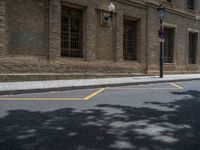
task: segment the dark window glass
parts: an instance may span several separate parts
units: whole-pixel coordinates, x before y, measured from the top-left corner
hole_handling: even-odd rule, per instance
[[[197,48],[198,34],[196,33],[189,33],[189,38],[188,53],[188,63],[191,64],[195,64],[196,62],[196,56]]]
[[[164,63],[173,63],[174,46],[174,29],[172,28],[165,28],[166,33],[166,37],[164,45]]]
[[[61,44],[62,48],[61,52],[61,56],[66,57],[81,57],[83,56],[82,47],[82,11],[77,9],[72,9],[67,7],[63,7],[62,10],[62,35],[62,40]]]
[[[194,9],[194,0],[187,0],[187,8],[192,9]]]
[[[137,60],[137,23],[136,21],[126,20],[124,22],[124,60]]]

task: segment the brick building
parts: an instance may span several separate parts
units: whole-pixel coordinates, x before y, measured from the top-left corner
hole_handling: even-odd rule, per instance
[[[0,69],[1,73],[23,72],[84,72],[130,72],[154,74],[159,72],[159,44],[158,31],[160,26],[157,9],[161,2],[166,9],[164,25],[167,34],[164,46],[164,66],[165,72],[172,73],[179,73],[200,72],[200,42],[199,38],[200,22],[200,0],[111,0],[17,0],[0,0]],[[112,21],[105,21],[104,16],[108,15],[108,6],[112,2],[116,7],[116,12],[114,13]]]

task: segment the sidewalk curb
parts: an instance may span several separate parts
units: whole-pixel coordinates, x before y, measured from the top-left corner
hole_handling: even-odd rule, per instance
[[[174,82],[191,81],[200,80],[200,78],[194,78],[190,79],[175,79],[163,80],[147,81],[134,82],[122,83],[105,84],[99,85],[94,85],[78,86],[59,87],[53,88],[36,89],[19,90],[16,90],[0,91],[0,94],[1,96],[6,95],[13,95],[22,94],[39,93],[49,92],[60,91],[72,90],[89,89],[97,88],[110,87],[124,86],[139,85],[144,85],[158,83]]]

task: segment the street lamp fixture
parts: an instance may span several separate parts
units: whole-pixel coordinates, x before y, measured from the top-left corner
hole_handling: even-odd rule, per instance
[[[115,5],[113,3],[109,3],[111,4],[108,6],[109,15],[105,16],[104,17],[105,21],[108,21],[110,18],[112,21],[113,15],[113,14],[115,11]]]
[[[163,48],[166,35],[163,25],[164,15],[165,9],[162,5],[162,3],[157,10],[159,12],[160,26],[159,34],[160,40],[160,78],[163,78]]]
[[[159,19],[162,20],[164,19],[164,15],[165,9],[162,5],[162,3],[157,10],[159,13]]]

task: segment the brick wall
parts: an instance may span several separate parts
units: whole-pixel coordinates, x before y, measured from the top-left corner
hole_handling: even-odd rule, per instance
[[[13,62],[8,63],[7,68],[0,66],[0,71],[6,72],[12,70],[11,72],[20,71],[25,72],[32,66],[35,71],[45,71],[44,66],[48,66],[47,58],[52,62],[63,62],[57,67],[51,65],[52,68],[46,69],[54,72],[58,67],[63,68],[62,65],[74,67],[74,71],[81,71],[82,69],[95,64],[97,68],[91,67],[94,71],[99,70],[107,70],[100,63],[108,65],[108,67],[112,72],[112,67],[119,69],[118,72],[124,71],[123,67],[115,67],[124,65],[124,67],[133,72],[139,72],[158,73],[159,69],[159,40],[158,36],[159,22],[157,9],[161,1],[157,0],[112,0],[116,7],[116,13],[115,13],[112,21],[107,24],[101,24],[100,16],[102,12],[107,13],[107,8],[110,2],[106,0],[21,0],[6,0],[8,4],[5,4],[5,0],[0,0],[0,56],[4,56],[6,54],[13,57],[0,58],[1,65],[11,58],[18,60],[18,65],[14,65]],[[187,60],[187,53],[188,29],[200,30],[200,22],[194,19],[197,14],[198,16],[199,9],[192,11],[188,11],[185,4],[185,0],[177,0],[175,5],[164,3],[167,12],[166,13],[164,22],[166,26],[173,26],[176,30],[176,41],[174,54],[175,60],[173,64],[165,64],[165,71],[174,72],[197,72],[200,70],[199,63],[195,65],[188,65]],[[81,59],[65,58],[60,58],[61,50],[61,5],[65,5],[69,7],[81,9],[83,12],[83,51],[84,57]],[[123,61],[123,48],[124,18],[132,20],[137,20],[138,25],[137,36],[138,61]],[[32,57],[33,55],[42,60],[37,65],[32,65],[35,61],[34,59],[21,59],[21,56],[27,57]],[[200,60],[200,44],[198,50],[198,60]],[[196,6],[200,6],[200,0],[198,0]],[[69,70],[65,69],[60,72],[68,72]],[[5,6],[7,6],[6,10],[10,10],[5,13]],[[19,54],[21,61],[17,59]],[[79,65],[72,65],[77,62]],[[6,13],[6,18],[4,17]]]
[[[45,16],[45,5],[44,1],[38,0],[7,0],[7,21],[8,41],[9,44],[8,47],[9,54],[14,55],[31,55],[44,56],[45,54],[45,42],[44,44],[45,38],[44,26],[45,22],[44,18]]]
[[[136,61],[129,61],[136,65],[139,64],[141,70],[145,70],[146,68],[146,49],[147,51],[146,42],[146,31],[147,27],[146,20],[147,20],[146,15],[146,7],[144,4],[140,4],[140,5],[132,3],[130,4],[125,4],[121,2],[116,3],[117,9],[118,13],[117,11],[116,18],[116,42],[116,59],[119,61],[123,61],[123,48],[124,50],[123,44],[124,20],[125,18],[129,20],[136,20],[137,22],[137,42],[138,60]]]
[[[6,44],[6,20],[5,16],[6,12],[6,5],[5,0],[1,0],[0,3],[0,57],[5,55],[7,49]]]

